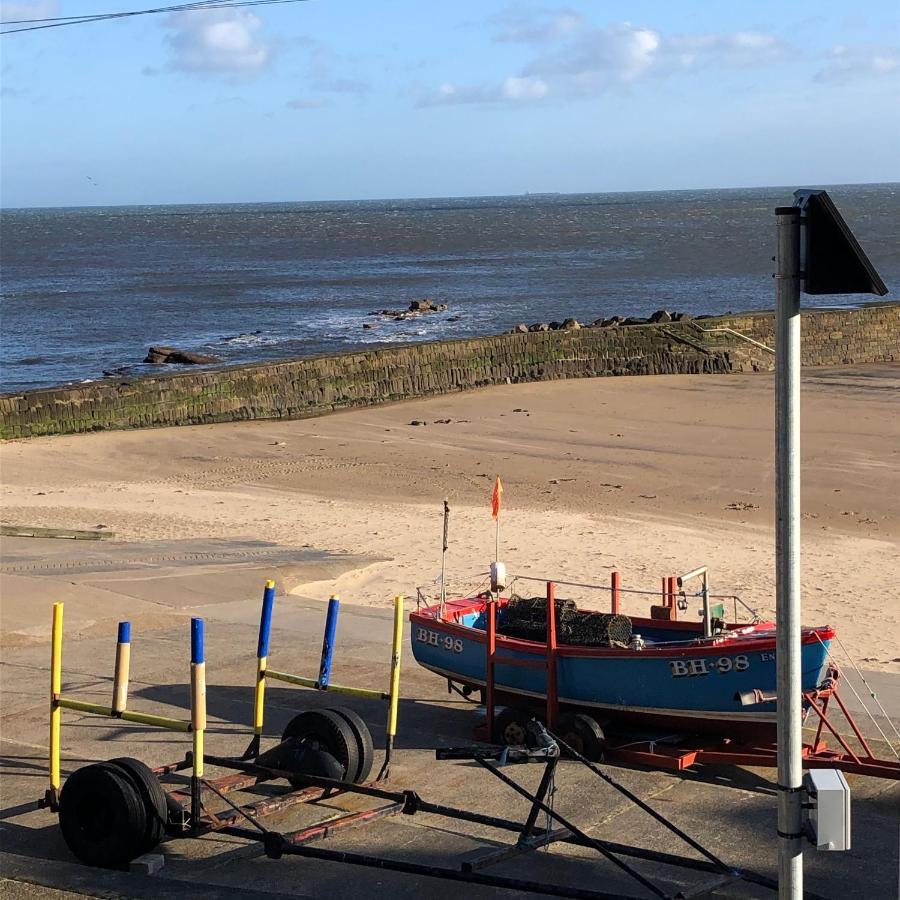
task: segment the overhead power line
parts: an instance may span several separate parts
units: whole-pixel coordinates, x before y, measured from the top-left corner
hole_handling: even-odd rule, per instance
[[[230,9],[304,2],[309,0],[195,0],[190,2],[140,10],[114,12],[80,16],[56,17],[6,21],[0,23],[5,28],[0,33],[4,35],[81,24],[140,16],[185,11],[220,9]],[[18,26],[12,28],[5,26]]]

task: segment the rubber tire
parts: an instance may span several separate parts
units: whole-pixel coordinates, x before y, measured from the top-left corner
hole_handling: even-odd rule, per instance
[[[122,769],[131,779],[139,791],[147,811],[148,827],[143,852],[150,852],[164,839],[168,822],[168,808],[167,795],[158,778],[145,763],[135,758],[123,757],[110,760],[109,764]]]
[[[558,720],[555,732],[564,741],[589,760],[595,762],[602,761],[605,738],[603,730],[594,718],[585,714],[564,713]]]
[[[360,762],[356,737],[347,720],[337,713],[329,709],[304,711],[293,718],[286,727],[282,735],[282,741],[292,737],[300,738],[328,752],[341,764],[343,771],[342,780],[352,780],[355,773],[359,771]]]
[[[108,867],[124,865],[142,854],[148,826],[146,808],[140,793],[132,780],[121,768],[105,763],[84,766],[68,777],[62,789],[59,805],[59,823],[65,842],[73,854],[81,861],[91,866]]]
[[[303,773],[305,774],[339,780],[343,779],[343,766],[335,757],[325,750],[309,748],[304,757]],[[291,781],[291,785],[297,788],[305,787],[308,783],[299,776]]]
[[[374,762],[374,746],[371,732],[362,717],[352,709],[345,707],[335,707],[334,711],[348,722],[356,738],[359,757],[359,766],[355,775],[351,780],[359,784],[365,783],[371,772]]]
[[[530,710],[519,707],[506,707],[495,717],[494,730],[494,736],[498,742],[511,746],[526,746],[528,742],[527,722],[535,718],[541,719]]]

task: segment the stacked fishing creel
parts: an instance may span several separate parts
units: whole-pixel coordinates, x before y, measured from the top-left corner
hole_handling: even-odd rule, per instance
[[[632,636],[632,624],[630,618],[623,615],[595,612],[578,612],[567,624],[567,628],[561,638],[561,643],[591,646],[628,646]]]
[[[498,629],[503,635],[537,641],[546,641],[547,600],[544,596],[530,597],[523,597],[513,594],[507,604]],[[561,633],[569,619],[576,614],[576,604],[571,600],[556,598],[555,603],[555,611],[557,634]]]
[[[559,598],[555,600],[556,627],[559,644],[590,646],[627,646],[632,636],[631,620],[626,616],[595,612],[579,612],[574,601]],[[545,597],[521,597],[514,594],[507,603],[498,631],[507,636],[542,642],[546,642],[546,617],[547,601]]]

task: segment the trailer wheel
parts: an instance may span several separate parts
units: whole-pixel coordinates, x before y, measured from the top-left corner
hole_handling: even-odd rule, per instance
[[[596,762],[602,760],[605,736],[599,724],[590,715],[567,713],[560,716],[555,731],[563,741],[589,760]]]
[[[360,715],[350,708],[344,707],[337,707],[332,710],[346,720],[355,736],[359,758],[359,766],[355,775],[351,779],[348,772],[348,778],[356,783],[361,783],[365,782],[371,771],[374,761],[374,746],[370,730]]]
[[[324,750],[311,747],[306,747],[298,772],[308,775],[328,778],[341,781],[344,777],[344,766],[332,754]],[[308,783],[299,775],[289,781],[294,788],[306,787]]]
[[[148,826],[143,852],[148,852],[158,845],[164,837],[168,820],[168,805],[166,793],[158,779],[146,764],[135,758],[123,757],[110,760],[109,764],[123,770],[137,788],[146,809]]]
[[[67,779],[60,794],[59,813],[60,828],[67,846],[78,859],[89,865],[107,867],[125,864],[142,854],[148,828],[146,808],[138,789],[122,769],[108,764],[99,763],[80,768]]]
[[[360,761],[356,737],[348,722],[341,715],[329,709],[307,710],[297,715],[289,722],[282,735],[282,741],[292,738],[299,738],[312,749],[324,750],[336,759],[342,767],[340,778],[351,780],[359,770]]]
[[[501,743],[512,746],[518,746],[527,745],[529,735],[527,725],[530,720],[537,718],[533,712],[527,709],[519,707],[506,707],[495,717],[494,730],[494,736]]]

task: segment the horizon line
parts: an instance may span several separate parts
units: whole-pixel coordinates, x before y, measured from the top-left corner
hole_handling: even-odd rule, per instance
[[[293,199],[289,200],[195,201],[140,203],[103,203],[59,205],[15,206],[7,207],[0,204],[0,213],[33,210],[113,209],[212,206],[238,206],[304,204],[373,203],[479,199],[499,199],[520,198],[529,196],[538,198],[671,193],[685,193],[703,191],[794,190],[814,187],[811,182],[792,187],[787,185],[748,185],[721,187],[702,187],[601,191],[527,191],[503,194],[461,194],[360,198],[336,198],[320,200]],[[819,188],[858,187],[900,185],[900,181],[846,182],[815,183]]]

